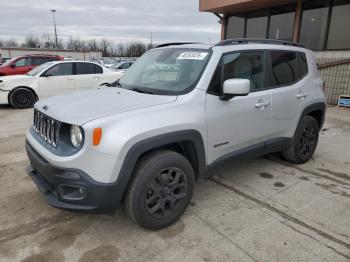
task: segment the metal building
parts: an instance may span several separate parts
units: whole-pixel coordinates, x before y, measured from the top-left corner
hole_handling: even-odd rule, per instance
[[[299,42],[308,48],[315,51],[321,74],[326,84],[326,92],[329,104],[336,104],[338,99],[339,95],[350,95],[350,0],[344,0],[235,0],[199,0],[199,7],[201,12],[212,12],[220,18],[221,26],[221,39],[236,38],[264,38],[279,39]]]

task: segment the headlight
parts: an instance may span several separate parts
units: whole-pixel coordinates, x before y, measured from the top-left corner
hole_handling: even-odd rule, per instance
[[[70,129],[70,137],[72,145],[76,148],[79,148],[81,145],[83,141],[83,135],[82,130],[79,126],[73,125],[72,125]]]

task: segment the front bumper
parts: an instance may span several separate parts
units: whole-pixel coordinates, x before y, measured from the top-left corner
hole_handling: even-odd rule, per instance
[[[44,196],[47,202],[52,206],[60,209],[85,212],[98,213],[108,213],[112,212],[120,205],[124,191],[124,186],[120,183],[102,183],[95,181],[88,175],[84,172],[80,170],[66,169],[56,167],[47,162],[44,158],[40,156],[30,144],[26,141],[26,149],[31,165],[27,168],[27,172],[40,191]]]
[[[10,103],[8,101],[8,97],[9,91],[1,90],[0,91],[0,104],[6,104]]]

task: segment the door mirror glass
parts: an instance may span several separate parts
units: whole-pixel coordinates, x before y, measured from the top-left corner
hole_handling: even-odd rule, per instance
[[[233,79],[229,79],[224,81],[223,86],[223,93],[220,98],[220,99],[225,100],[229,100],[235,96],[245,96],[249,94],[250,90],[250,80],[246,79],[235,78]]]

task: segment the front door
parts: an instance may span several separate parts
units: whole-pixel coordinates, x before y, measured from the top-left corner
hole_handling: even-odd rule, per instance
[[[69,62],[70,63],[61,63],[54,65],[44,72],[39,78],[39,97],[48,97],[64,93],[75,91],[74,82],[73,67],[73,63]]]
[[[21,58],[14,62],[9,71],[8,75],[26,74],[27,72],[31,70],[30,63],[31,63],[30,58]]]
[[[269,90],[266,90],[264,70],[265,56],[263,51],[244,51],[224,54],[217,69],[208,92],[206,104],[206,111],[208,127],[208,162],[211,163],[221,157],[242,150],[251,149],[256,152],[255,149],[262,152],[264,147],[264,142],[269,134],[269,128],[271,108],[271,95]],[[223,82],[228,79],[239,78],[249,79],[251,91],[247,96],[235,97],[228,101],[220,100],[219,96],[221,92]]]

